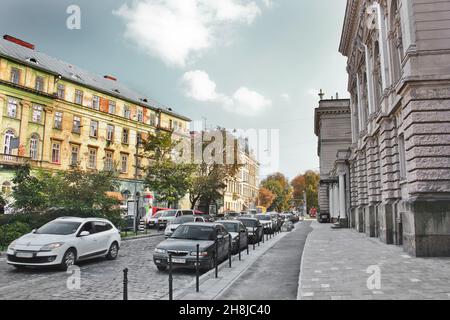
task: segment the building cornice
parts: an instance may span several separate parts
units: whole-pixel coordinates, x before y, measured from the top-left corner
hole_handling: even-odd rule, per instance
[[[353,37],[353,31],[357,22],[357,11],[359,6],[362,1],[360,0],[347,0],[347,3],[345,15],[342,31],[341,39],[340,43],[339,52],[345,56],[349,57],[349,49],[351,45]]]

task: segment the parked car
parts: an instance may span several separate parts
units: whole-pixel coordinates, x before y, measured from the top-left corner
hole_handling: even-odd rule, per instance
[[[187,223],[178,227],[174,232],[171,237],[156,246],[153,256],[153,260],[159,271],[164,271],[168,268],[169,252],[172,256],[172,265],[175,267],[184,267],[195,268],[197,252],[197,244],[199,244],[199,268],[203,270],[208,270],[214,268],[214,257],[216,249],[215,242],[217,240],[218,246],[217,257],[218,261],[223,261],[228,255],[228,233],[223,225],[215,223]]]
[[[27,266],[56,266],[64,270],[80,261],[100,257],[105,257],[112,260],[117,258],[121,240],[119,230],[109,221],[105,219],[93,218],[84,218],[62,217],[54,220],[12,242],[7,249],[7,263],[17,268],[21,268]]]
[[[197,216],[202,217],[205,221],[206,222],[213,222],[215,221],[214,217],[206,213],[196,213],[195,216]]]
[[[248,242],[247,229],[244,224],[240,221],[236,220],[220,220],[216,222],[223,225],[228,232],[232,237],[232,253],[235,254],[248,246]]]
[[[229,220],[230,219],[234,219],[242,215],[241,214],[241,213],[233,211],[230,211],[225,213],[225,219]]]
[[[178,217],[186,215],[194,215],[194,210],[187,210],[173,209],[169,209],[171,210],[166,210],[160,211],[161,213],[160,217],[158,219],[158,230],[165,229],[168,224],[168,223],[172,221]]]
[[[275,229],[271,216],[267,214],[258,214],[254,217],[260,221],[263,227],[265,235],[266,234],[273,234]]]
[[[248,232],[248,241],[252,244],[262,240],[263,234],[263,228],[261,223],[258,219],[254,218],[240,217],[237,220],[242,222],[246,227]]]
[[[180,216],[173,220],[173,221],[169,222],[165,230],[164,234],[166,238],[170,237],[177,228],[181,225],[185,223],[194,222],[207,222],[202,216],[198,215],[183,215],[185,216]]]
[[[281,226],[283,223],[282,219],[278,213],[276,212],[270,212],[266,214],[269,214],[275,227],[275,231],[277,232],[280,231],[281,227]]]
[[[156,214],[151,217],[147,219],[147,227],[150,229],[154,228],[158,228],[158,220],[161,215],[163,211],[157,211]]]

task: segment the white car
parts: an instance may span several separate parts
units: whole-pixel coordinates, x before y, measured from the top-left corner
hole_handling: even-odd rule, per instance
[[[7,250],[7,263],[17,268],[21,268],[27,266],[58,266],[60,269],[65,270],[72,265],[79,261],[100,257],[105,257],[110,260],[117,258],[121,240],[120,233],[111,222],[105,219],[95,218],[85,218],[61,217],[50,222],[38,229],[17,239],[10,244]]]
[[[158,229],[165,229],[170,222],[181,216],[190,215],[194,215],[194,211],[192,210],[171,209],[167,210],[158,211],[162,213],[161,214],[158,219]]]
[[[169,238],[178,227],[180,225],[185,223],[196,222],[207,222],[203,217],[192,215],[184,215],[186,216],[181,216],[177,218],[170,222],[169,223],[166,228],[164,233],[166,238]]]

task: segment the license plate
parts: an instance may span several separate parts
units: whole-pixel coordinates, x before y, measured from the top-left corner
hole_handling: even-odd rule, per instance
[[[322,215],[322,218],[327,218],[327,216],[326,215]]]
[[[16,255],[16,257],[21,258],[31,258],[33,257],[33,253],[23,252],[17,252]]]
[[[184,264],[186,263],[186,259],[184,259],[172,258],[172,262],[175,263]]]

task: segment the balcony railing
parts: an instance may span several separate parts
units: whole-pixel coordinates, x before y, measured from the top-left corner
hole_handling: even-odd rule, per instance
[[[28,157],[19,156],[15,155],[4,154],[0,154],[0,162],[1,164],[20,165],[24,164],[29,161],[32,159]]]

